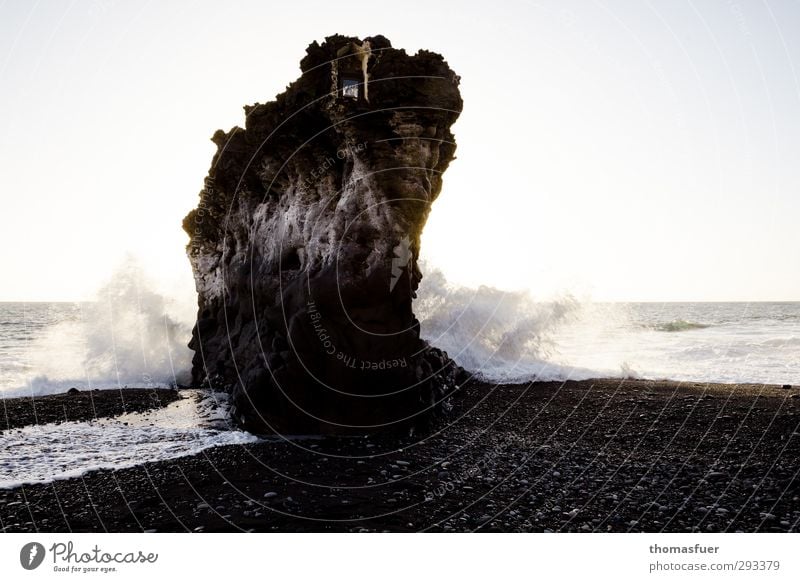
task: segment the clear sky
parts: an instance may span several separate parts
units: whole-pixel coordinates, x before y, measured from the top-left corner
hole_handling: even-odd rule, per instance
[[[423,237],[423,256],[456,283],[528,289],[540,299],[564,292],[600,300],[800,300],[800,3],[796,1],[463,1],[125,2],[110,0],[0,2],[0,300],[72,300],[90,297],[128,252],[138,257],[162,290],[192,290],[180,219],[194,206],[214,149],[209,139],[215,130],[243,123],[242,105],[270,100],[300,74],[298,64],[308,43],[334,33],[362,36],[381,34],[411,53],[422,47],[442,53],[461,78],[465,109],[454,130],[459,147]]]

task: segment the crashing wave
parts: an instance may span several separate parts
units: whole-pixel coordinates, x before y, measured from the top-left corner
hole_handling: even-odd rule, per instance
[[[665,323],[661,323],[650,326],[646,326],[657,331],[668,332],[677,332],[701,329],[711,327],[710,325],[688,321],[681,319],[677,319]]]

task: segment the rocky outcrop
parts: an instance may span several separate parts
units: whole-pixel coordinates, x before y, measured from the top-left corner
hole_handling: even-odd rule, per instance
[[[255,432],[307,433],[365,433],[393,427],[419,426],[447,408],[447,399],[454,389],[458,368],[445,354],[421,340],[411,304],[421,277],[417,264],[421,233],[456,147],[450,129],[462,107],[457,78],[440,55],[422,50],[412,57],[379,36],[362,40],[338,35],[310,45],[301,64],[302,76],[272,102],[245,107],[246,125],[213,135],[217,148],[198,206],[183,221],[190,240],[187,249],[198,291],[198,319],[192,336],[194,382],[231,391],[235,422]]]

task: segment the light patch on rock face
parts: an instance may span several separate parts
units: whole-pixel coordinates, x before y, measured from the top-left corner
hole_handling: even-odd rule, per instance
[[[220,259],[222,252],[221,245],[215,245],[211,252],[205,250],[190,256],[190,260],[192,267],[197,293],[210,297],[218,297],[222,296],[224,288],[222,273],[219,267]]]

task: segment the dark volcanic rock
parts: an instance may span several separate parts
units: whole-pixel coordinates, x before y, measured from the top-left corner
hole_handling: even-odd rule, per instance
[[[183,221],[191,239],[187,249],[194,272],[200,304],[192,341],[194,382],[232,391],[235,420],[246,429],[262,432],[371,432],[392,427],[425,424],[432,415],[445,410],[459,370],[446,354],[421,341],[411,304],[422,275],[417,266],[421,233],[456,147],[450,129],[461,109],[458,79],[440,55],[423,50],[411,57],[378,35],[365,41],[337,35],[310,46],[301,64],[302,76],[272,102],[246,107],[246,127],[216,132],[212,140],[218,145],[198,206]],[[361,66],[367,45],[368,98]]]

